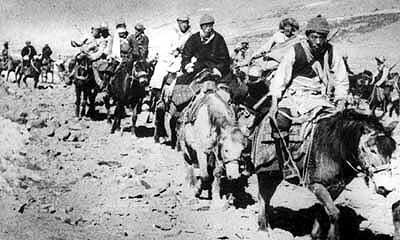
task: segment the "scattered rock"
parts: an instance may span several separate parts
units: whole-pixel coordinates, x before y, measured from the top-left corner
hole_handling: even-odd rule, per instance
[[[67,214],[71,213],[74,209],[73,207],[68,207],[64,209],[65,213]]]
[[[29,120],[26,125],[27,129],[29,130],[33,128],[42,128],[46,127],[46,124],[44,119],[36,119],[32,120]]]
[[[52,214],[56,213],[56,209],[52,206],[48,208],[48,212],[51,214]]]
[[[132,196],[128,196],[128,199],[139,199],[144,198],[144,195],[139,193],[139,194],[134,195]]]
[[[144,180],[140,179],[142,180],[139,181],[142,186],[144,186],[144,187],[146,190],[151,188],[151,185]]]
[[[164,226],[157,224],[153,224],[153,227],[159,229],[163,231],[168,231],[172,230],[173,227],[171,226]]]
[[[71,132],[65,127],[61,127],[55,130],[55,136],[60,140],[66,141],[71,134]]]
[[[157,189],[157,191],[152,195],[155,197],[159,197],[162,193],[166,192],[169,187],[170,187],[170,183],[167,183],[166,185]]]
[[[45,132],[46,136],[51,137],[53,137],[55,134],[56,128],[53,126],[48,126],[45,130]]]
[[[132,169],[133,169],[135,174],[138,175],[142,175],[147,173],[148,172],[148,168],[143,164],[139,163],[140,164],[136,164]]]
[[[122,167],[122,164],[120,162],[116,161],[99,161],[98,164],[99,166],[103,166],[104,165],[110,167]]]

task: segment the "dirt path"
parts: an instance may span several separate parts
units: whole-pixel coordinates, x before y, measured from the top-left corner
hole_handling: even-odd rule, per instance
[[[243,239],[250,236],[256,232],[256,206],[252,205],[244,209],[235,210],[233,206],[223,211],[209,209],[209,200],[199,200],[191,197],[191,192],[186,186],[184,178],[184,167],[182,155],[164,145],[154,144],[151,137],[135,138],[129,133],[109,135],[110,126],[104,121],[77,121],[71,118],[73,111],[73,89],[56,86],[52,89],[38,90],[34,91],[17,89],[15,85],[6,84],[8,95],[3,90],[0,105],[3,116],[16,120],[26,112],[28,121],[27,126],[33,125],[30,131],[31,136],[25,149],[19,153],[25,159],[15,162],[19,166],[30,169],[40,176],[40,180],[34,181],[28,178],[22,179],[14,189],[14,195],[1,194],[0,208],[3,212],[0,216],[0,239],[157,239],[161,238],[182,239],[227,239]],[[48,127],[37,126],[34,124],[43,120],[47,122],[59,122],[64,132],[58,129],[53,137],[48,136],[52,130]],[[73,135],[65,141],[57,139],[69,134]],[[123,124],[129,126],[128,117]],[[255,192],[253,183],[250,192]]]

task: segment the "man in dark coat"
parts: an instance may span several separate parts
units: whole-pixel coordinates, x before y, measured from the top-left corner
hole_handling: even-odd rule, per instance
[[[31,41],[26,41],[25,44],[26,44],[24,48],[21,50],[21,54],[23,61],[23,66],[27,66],[33,58],[37,53],[35,49],[31,44]]]
[[[134,59],[137,60],[143,60],[145,61],[147,59],[148,55],[149,38],[147,36],[144,32],[145,28],[142,24],[138,23],[135,27],[135,33],[130,35],[128,39],[129,44],[132,46]]]
[[[220,77],[225,76],[229,71],[230,61],[229,52],[225,40],[219,33],[214,30],[214,25],[215,21],[213,17],[206,14],[200,18],[200,31],[192,35],[187,41],[183,49],[182,58],[182,65],[184,68],[184,72],[189,73],[196,73],[206,68],[207,68]]]

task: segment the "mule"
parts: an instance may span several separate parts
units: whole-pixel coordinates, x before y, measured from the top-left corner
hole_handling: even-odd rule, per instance
[[[34,88],[37,88],[39,82],[39,78],[41,71],[41,62],[40,58],[36,57],[35,57],[29,61],[25,60],[27,62],[20,64],[22,65],[21,70],[21,72],[17,81],[18,86],[19,88],[21,84],[21,80],[23,81],[26,87],[28,87],[28,85],[26,81],[27,78],[32,78],[34,81]]]
[[[121,129],[121,121],[125,113],[125,106],[128,106],[132,111],[132,122],[131,133],[135,135],[135,129],[138,113],[141,111],[142,101],[146,94],[146,88],[148,85],[149,80],[143,63],[138,61],[136,62],[129,61],[120,63],[117,67],[114,74],[111,77],[109,84],[108,91],[115,104],[114,118],[112,124],[111,131],[112,135],[116,130]],[[110,113],[109,109],[110,105],[106,103],[107,112],[108,116]]]
[[[42,61],[41,72],[41,82],[46,83],[48,82],[48,74],[50,73],[52,79],[51,83],[54,83],[54,62],[52,59],[48,58],[42,58],[41,61]]]
[[[20,59],[16,59],[9,55],[7,60],[3,65],[3,69],[2,67],[1,71],[6,71],[6,81],[8,81],[11,72],[15,73],[14,74],[15,78],[14,82],[17,82],[18,76],[20,74],[21,68],[21,61]]]
[[[340,232],[338,226],[338,219],[340,215],[339,209],[335,206],[333,201],[344,189],[346,185],[358,174],[363,173],[372,183],[375,170],[389,170],[391,156],[396,147],[396,143],[390,135],[395,126],[395,123],[386,129],[375,116],[364,115],[353,110],[346,110],[320,119],[313,128],[311,136],[312,140],[308,147],[307,155],[298,162],[297,166],[302,174],[305,184],[315,195],[320,201],[325,208],[326,213],[329,217],[329,227],[328,231],[324,233],[318,229],[319,224],[316,221],[312,235],[313,239],[321,239],[322,235],[327,234],[329,240],[340,238]],[[283,179],[280,177],[275,177],[260,170],[257,174],[259,187],[259,205],[260,209],[258,218],[258,222],[260,230],[268,231],[270,227],[268,219],[268,215],[271,211],[269,204],[277,185]],[[376,184],[375,189],[379,194],[386,187]],[[259,170],[262,164],[257,164]]]
[[[242,151],[246,145],[246,140],[242,131],[238,126],[235,119],[235,114],[232,108],[222,99],[217,92],[206,94],[203,98],[199,107],[195,114],[195,121],[183,122],[179,127],[178,143],[182,149],[184,157],[188,166],[188,177],[190,186],[194,187],[195,191],[194,195],[199,198],[203,190],[207,188],[209,197],[213,199],[213,206],[219,207],[225,204],[221,194],[221,179],[225,176],[229,179],[236,179],[240,177],[239,164],[241,160]],[[199,174],[194,173],[198,166]]]
[[[76,57],[75,64],[71,73],[71,77],[75,86],[75,93],[76,97],[75,104],[75,116],[79,118],[85,116],[90,115],[94,113],[95,102],[94,89],[96,85],[93,74],[89,59],[87,54],[81,53]],[[86,108],[89,103],[89,112],[86,112]]]

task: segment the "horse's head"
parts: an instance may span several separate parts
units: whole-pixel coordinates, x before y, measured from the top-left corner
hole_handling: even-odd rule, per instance
[[[226,128],[221,131],[221,135],[218,141],[218,157],[222,162],[224,169],[225,167],[227,177],[233,179],[240,177],[240,164],[242,152],[246,145],[246,139],[244,135],[241,130],[237,127],[231,127]]]
[[[374,182],[377,193],[384,195],[394,190],[393,184],[389,181],[387,177],[391,177],[391,157],[396,147],[396,142],[391,136],[392,130],[397,126],[398,122],[393,122],[388,127],[380,128],[372,127],[368,125],[364,127],[360,140],[358,149],[359,155],[359,165],[363,172]]]
[[[149,78],[148,74],[146,70],[147,70],[146,66],[146,62],[142,61],[138,61],[134,63],[133,73],[133,77],[138,81],[140,86],[143,87],[147,86],[149,83]]]

